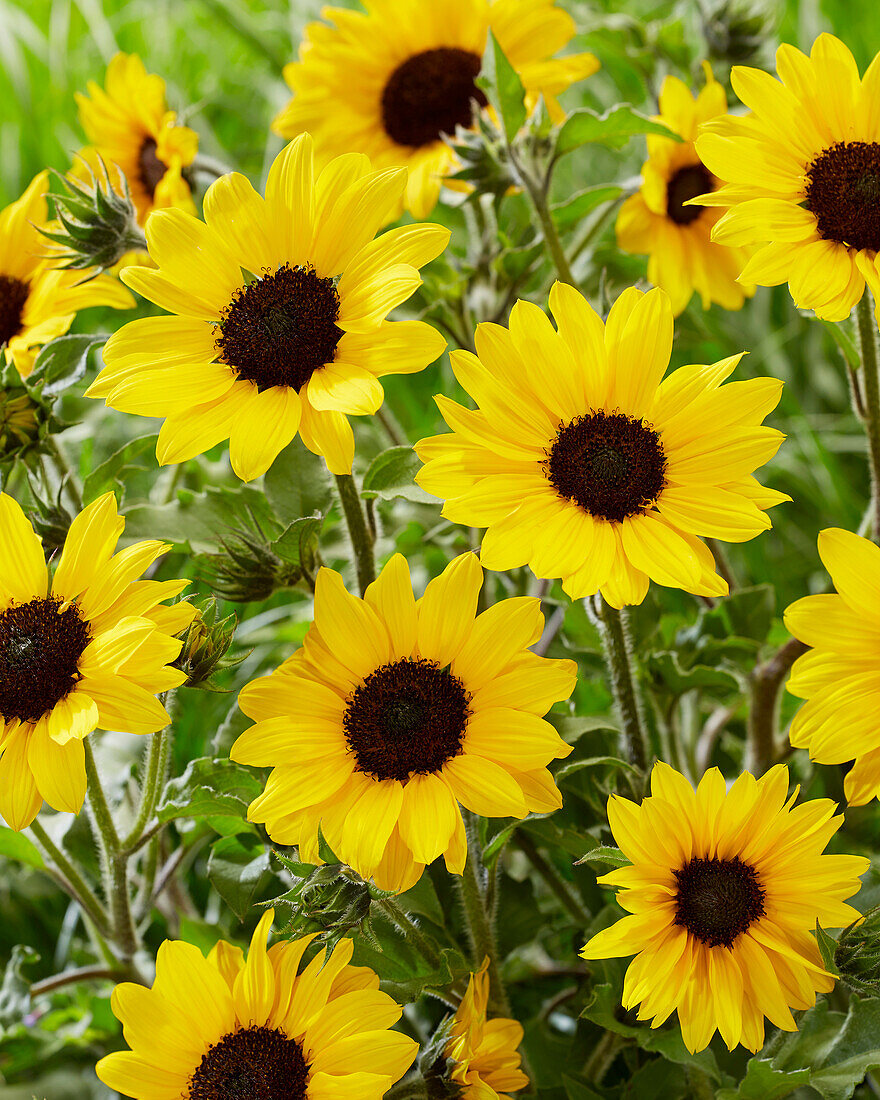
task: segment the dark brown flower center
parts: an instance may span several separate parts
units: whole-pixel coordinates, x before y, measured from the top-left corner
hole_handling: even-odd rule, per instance
[[[812,161],[806,172],[807,184],[804,206],[816,216],[818,233],[823,239],[830,240],[858,249],[880,251],[880,142],[839,142],[826,149]]]
[[[255,382],[261,391],[276,386],[291,387],[298,391],[308,382],[314,372],[335,359],[337,345],[343,334],[336,324],[339,314],[339,298],[333,279],[318,277],[311,266],[291,267],[286,264],[273,272],[266,272],[238,290],[215,328],[215,345],[220,359],[235,369],[239,378]]]
[[[631,418],[623,414],[598,411],[587,414],[561,426],[544,463],[546,476],[561,498],[573,501],[594,517],[621,523],[626,517],[641,513],[651,506],[665,485],[666,460],[659,435],[641,420]]]
[[[167,166],[157,157],[157,142],[151,137],[146,137],[142,143],[138,158],[138,179],[152,200],[158,185],[162,180],[167,170]]]
[[[19,333],[22,327],[22,319],[29,292],[29,287],[27,283],[15,277],[0,274],[0,348]]]
[[[675,924],[683,927],[703,943],[711,947],[731,947],[739,936],[764,915],[765,892],[760,883],[754,868],[737,857],[731,860],[715,859],[692,859],[681,869],[675,872],[678,887]]]
[[[400,145],[419,147],[437,141],[441,134],[454,135],[456,126],[471,127],[473,120],[473,100],[481,107],[487,106],[487,98],[474,82],[482,67],[479,55],[456,48],[439,48],[422,52],[407,59],[391,75],[384,89],[381,102],[383,125],[389,137]]]
[[[309,1068],[298,1043],[285,1035],[281,1030],[254,1026],[228,1034],[208,1050],[189,1082],[188,1100],[306,1100]]]
[[[703,213],[704,208],[697,206],[684,206],[687,201],[697,196],[714,190],[713,177],[701,163],[681,168],[672,176],[667,185],[667,216],[678,225],[690,225]]]
[[[349,697],[343,723],[346,740],[357,761],[356,769],[380,780],[405,780],[412,774],[425,774],[438,771],[446,761],[460,754],[469,713],[470,697],[462,684],[450,671],[427,659],[402,659],[375,669]]]
[[[61,611],[61,602],[57,598],[37,599],[21,604],[15,604],[0,613],[0,715],[8,721],[14,718],[33,723],[50,711],[73,690],[80,677],[78,670],[79,661],[91,638],[89,628],[74,603]]]

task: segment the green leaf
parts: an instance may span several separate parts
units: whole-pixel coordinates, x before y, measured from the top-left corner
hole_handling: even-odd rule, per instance
[[[715,689],[724,692],[734,692],[739,690],[738,680],[732,674],[721,669],[698,665],[685,669],[681,667],[679,655],[673,651],[650,654],[643,664],[654,682],[655,689],[664,689],[677,696],[698,688]]]
[[[555,205],[552,209],[552,216],[558,230],[564,232],[578,224],[593,210],[604,203],[615,201],[625,193],[623,188],[617,185],[598,185],[582,190],[563,203]]]
[[[481,75],[476,82],[486,93],[487,97],[499,116],[508,142],[512,142],[526,120],[525,89],[519,77],[495,37],[494,33],[490,30],[481,68]]]
[[[269,874],[269,852],[258,837],[245,834],[219,839],[212,847],[207,866],[208,876],[212,884],[243,923],[254,903],[254,901]]]
[[[810,1078],[810,1084],[826,1100],[847,1100],[870,1068],[880,1065],[880,999],[861,999],[856,995],[852,995],[848,1014],[835,1042],[820,1069],[814,1069]]]
[[[262,792],[262,785],[250,771],[228,759],[204,757],[190,761],[183,775],[168,781],[156,814],[160,822],[166,822],[182,817],[214,817],[231,816],[246,819],[247,806]]]
[[[45,864],[42,855],[33,843],[23,833],[15,831],[4,826],[0,826],[0,855],[36,868],[43,868]]]
[[[601,115],[587,107],[574,111],[561,126],[557,137],[556,154],[561,156],[587,143],[596,142],[615,148],[622,148],[632,136],[652,133],[681,143],[682,137],[665,126],[638,112],[628,105],[622,104],[613,107]]]
[[[835,961],[835,955],[837,947],[837,940],[828,934],[817,921],[815,930],[818,944],[824,967],[830,973],[836,977],[840,977],[840,973]]]
[[[859,370],[861,366],[861,357],[856,341],[854,325],[848,320],[841,322],[833,322],[825,320],[820,321],[832,337],[842,353],[847,364],[854,370]]]
[[[35,387],[42,382],[42,393],[46,396],[53,396],[79,381],[85,375],[89,355],[93,347],[103,344],[108,337],[101,335],[83,335],[79,334],[62,336],[45,345],[38,354],[34,365],[34,369],[28,379],[28,386]]]
[[[610,864],[616,867],[629,866],[630,862],[618,848],[609,846],[600,846],[588,852],[575,862],[582,864],[588,862],[597,862]]]
[[[639,769],[630,763],[620,758],[612,756],[598,756],[576,760],[559,768],[554,777],[558,783],[576,772],[601,766],[609,766],[615,769],[622,769],[630,771],[635,775],[639,775]]]
[[[127,472],[134,468],[142,468],[141,464],[131,462],[146,452],[154,452],[158,437],[156,433],[132,439],[86,476],[83,483],[83,503],[87,505],[106,492],[115,489],[120,502],[125,486]]]
[[[716,1100],[776,1100],[789,1095],[800,1087],[810,1083],[810,1073],[809,1069],[791,1070],[775,1069],[770,1062],[756,1057],[749,1061],[746,1075],[738,1089],[722,1089],[716,1093]]]
[[[312,454],[297,436],[281,453],[264,476],[263,487],[268,501],[282,527],[286,527],[298,518],[327,513],[331,502],[331,486],[328,472],[322,459]]]
[[[304,562],[309,569],[315,557],[315,551],[324,521],[323,515],[299,517],[291,522],[281,535],[272,544],[273,551],[288,565],[302,566]]]
[[[389,500],[399,497],[418,503],[436,503],[437,499],[416,485],[414,479],[422,465],[414,450],[408,446],[395,446],[379,454],[373,461],[364,476],[361,495],[365,499],[376,499]]]
[[[380,977],[382,988],[401,1004],[415,1001],[428,989],[447,989],[457,977],[466,980],[470,972],[469,965],[459,951],[448,947],[440,951],[440,964],[433,969],[420,954],[412,948],[396,929],[383,919],[371,922],[370,941],[362,937],[355,941],[354,964],[371,966]]]

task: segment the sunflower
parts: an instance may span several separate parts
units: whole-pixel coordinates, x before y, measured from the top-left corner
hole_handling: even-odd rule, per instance
[[[52,268],[47,255],[48,243],[37,227],[47,227],[47,172],[41,172],[31,183],[21,198],[0,211],[0,348],[4,348],[7,361],[11,360],[23,377],[30,375],[39,347],[68,332],[78,310],[100,305],[126,309],[134,306],[132,295],[112,276],[102,275],[84,282],[83,271],[64,271]]]
[[[764,1016],[784,1031],[798,1030],[789,1010],[812,1007],[817,992],[829,992],[835,980],[825,971],[812,929],[847,925],[860,915],[843,901],[857,892],[870,861],[860,856],[823,854],[825,846],[843,822],[832,799],[816,799],[794,808],[797,791],[788,799],[788,770],[779,764],[758,780],[746,772],[728,790],[717,767],[706,772],[695,791],[684,777],[665,763],[656,763],[651,776],[651,794],[639,805],[614,795],[608,801],[608,818],[616,841],[631,864],[603,876],[598,882],[622,888],[617,900],[629,915],[593,937],[580,953],[586,960],[636,955],[624,978],[623,1005],[628,1009],[640,1005],[638,1018],[658,1027],[677,1009],[685,1045],[693,1054],[708,1045],[717,1027],[730,1050],[740,1043],[755,1052],[764,1044]]]
[[[796,660],[786,689],[792,694],[807,701],[794,717],[790,729],[790,741],[795,748],[807,748],[812,760],[825,764],[856,760],[844,779],[845,794],[850,804],[861,805],[880,796],[880,733],[875,712],[880,688],[880,546],[843,529],[822,530],[818,538],[819,555],[833,582],[837,593],[804,597],[788,607],[783,616],[787,630],[813,649]]]
[[[20,831],[34,819],[44,799],[58,810],[76,813],[81,808],[86,788],[83,741],[96,727],[145,735],[169,724],[168,713],[154,695],[182,684],[186,675],[170,665],[182,647],[177,635],[196,613],[187,602],[165,607],[162,601],[177,595],[189,584],[187,580],[135,580],[169,547],[158,541],[139,542],[113,555],[124,525],[111,492],[92,502],[73,520],[50,584],[42,545],[20,507],[11,497],[0,493],[0,799],[0,813],[11,827]]]
[[[474,618],[484,573],[473,553],[459,556],[415,599],[405,558],[394,555],[361,600],[348,593],[339,574],[323,567],[317,575],[314,619],[302,648],[271,675],[248,684],[241,693],[238,705],[256,723],[236,740],[230,755],[238,762],[273,769],[264,792],[249,806],[248,819],[263,823],[276,843],[299,846],[302,859],[318,864],[318,827],[335,855],[383,889],[397,891],[412,887],[428,864],[443,853],[449,872],[462,873],[468,848],[459,803],[481,816],[523,817],[529,812],[551,812],[562,800],[546,765],[572,751],[542,716],[555,701],[568,698],[577,679],[574,661],[541,659],[528,650],[543,632],[539,599],[523,597],[503,600]]]
[[[452,433],[421,440],[414,449],[426,464],[415,479],[427,491],[446,500],[442,514],[455,523],[487,528],[480,555],[485,567],[502,571],[527,564],[539,578],[562,578],[564,591],[573,599],[600,592],[615,607],[642,602],[650,581],[710,597],[728,591],[700,535],[736,542],[748,540],[771,526],[764,509],[790,498],[759,485],[750,473],[774,455],[784,436],[760,422],[778,402],[782,383],[768,378],[721,385],[739,363],[739,354],[709,366],[683,366],[661,382],[669,361],[673,335],[672,309],[665,291],[627,289],[613,305],[605,325],[575,288],[556,282],[549,299],[559,332],[538,306],[519,300],[511,312],[509,330],[487,322],[476,327],[477,356],[460,350],[450,355],[457,379],[481,406],[474,412],[439,394],[435,399]]]
[[[246,482],[264,473],[295,434],[338,475],[351,472],[355,442],[346,414],[373,414],[384,399],[380,376],[420,371],[442,353],[446,342],[433,328],[421,321],[386,321],[387,312],[407,299],[420,284],[419,268],[444,251],[450,231],[438,225],[403,226],[373,238],[399,203],[405,184],[405,169],[372,171],[368,159],[356,152],[334,159],[315,178],[311,136],[302,134],[278,155],[269,173],[264,200],[239,173],[226,175],[211,185],[204,198],[205,223],[179,210],[157,211],[145,227],[150,254],[159,269],[127,267],[122,281],[174,315],[135,320],[112,335],[103,352],[106,365],[87,393],[121,411],[164,418],[156,453],[160,464],[183,462],[229,438],[232,469]]]
[[[508,1093],[527,1087],[530,1081],[520,1068],[520,1057],[517,1050],[523,1038],[523,1028],[517,1021],[505,1018],[487,1019],[489,980],[487,973],[488,957],[478,972],[472,974],[464,997],[452,1021],[451,1036],[444,1053],[453,1064],[451,1079],[462,1088],[461,1100],[509,1100]]]
[[[403,1009],[379,987],[379,978],[370,968],[350,966],[354,942],[343,938],[332,951],[322,948],[305,967],[301,963],[314,935],[278,942],[266,950],[274,912],[270,909],[263,915],[253,935],[246,962],[241,948],[220,940],[206,958],[194,945],[179,941],[164,941],[156,958],[156,978],[151,990],[129,982],[116,986],[110,1003],[131,1049],[107,1055],[95,1067],[100,1080],[123,1095],[138,1100],[217,1100],[221,1097],[259,1097],[269,1100],[380,1100],[412,1063],[419,1044],[390,1027],[400,1019]]]
[[[423,0],[364,0],[364,12],[327,7],[322,14],[336,26],[313,22],[306,29],[298,63],[289,63],[283,73],[295,96],[273,121],[274,132],[288,138],[307,130],[313,134],[321,161],[353,149],[367,154],[377,167],[404,165],[410,169],[404,204],[416,218],[425,218],[436,205],[443,177],[456,168],[455,156],[441,135],[454,135],[457,126],[471,127],[474,101],[485,108],[488,99],[475,83],[490,28],[525,86],[530,106],[542,95],[555,122],[564,116],[555,96],[596,71],[600,63],[589,53],[553,58],[575,35],[574,21],[551,0],[448,0],[441,4],[425,4]]]
[[[94,169],[98,164],[98,154],[108,164],[115,164],[126,178],[141,226],[153,210],[173,207],[194,211],[188,169],[194,160],[198,149],[198,135],[192,130],[176,123],[176,113],[167,109],[165,83],[159,75],[148,74],[138,55],[117,53],[108,65],[104,89],[91,80],[88,84],[89,95],[76,94],[81,124],[93,148],[82,149],[81,156]]]
[[[727,106],[724,88],[714,80],[710,67],[705,63],[706,84],[695,99],[683,81],[671,75],[665,78],[659,98],[660,114],[655,118],[684,139],[681,143],[655,134],[647,137],[649,159],[643,164],[641,190],[623,202],[616,225],[618,245],[625,251],[649,255],[648,279],[669,294],[675,316],[684,311],[696,289],[706,310],[714,301],[726,309],[739,309],[755,289],[738,284],[737,277],[747,263],[748,253],[743,248],[729,248],[710,241],[710,231],[720,216],[719,212],[685,204],[690,198],[713,189],[717,183],[698,158],[694,144],[699,124],[726,112]]]
[[[820,318],[835,322],[845,319],[863,294],[866,282],[880,296],[880,274],[876,264],[880,243],[880,112],[880,64],[876,60],[861,80],[853,55],[843,43],[828,33],[817,37],[809,58],[792,46],[784,43],[776,53],[778,81],[759,69],[734,67],[731,77],[733,89],[752,112],[748,117],[728,116],[709,122],[695,145],[702,161],[725,185],[697,200],[706,205],[729,208],[713,228],[712,240],[731,246],[758,246],[740,275],[740,282],[771,286],[787,282],[796,305],[814,310]]]

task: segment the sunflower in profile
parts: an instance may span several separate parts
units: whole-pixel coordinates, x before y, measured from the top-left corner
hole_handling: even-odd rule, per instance
[[[91,146],[80,154],[94,170],[98,165],[98,155],[109,165],[115,165],[125,175],[141,226],[153,210],[174,207],[190,211],[194,209],[188,172],[198,150],[198,134],[177,122],[175,113],[167,109],[165,82],[159,75],[148,74],[139,56],[119,53],[109,62],[103,90],[94,80],[88,83],[88,95],[76,94],[80,120]]]
[[[404,204],[417,219],[426,217],[437,202],[443,177],[455,169],[455,157],[441,135],[454,135],[457,126],[472,127],[474,106],[487,107],[487,98],[476,84],[490,28],[525,86],[530,106],[542,95],[555,122],[565,116],[555,98],[572,84],[594,73],[600,65],[591,53],[554,57],[575,35],[574,21],[551,0],[450,0],[428,6],[421,0],[364,0],[364,12],[328,7],[321,13],[331,23],[311,23],[306,29],[298,62],[287,64],[283,75],[295,95],[273,122],[273,130],[287,139],[307,130],[313,134],[321,161],[352,149],[367,154],[376,167],[403,165],[410,169]]]
[[[568,698],[577,680],[574,661],[544,659],[529,651],[543,630],[540,600],[524,597],[503,600],[474,617],[484,572],[473,554],[459,556],[415,599],[406,560],[397,553],[360,600],[348,593],[339,574],[323,567],[317,575],[314,619],[302,648],[270,676],[253,681],[242,690],[238,705],[257,722],[234,743],[230,756],[238,762],[273,769],[264,792],[249,806],[248,820],[264,823],[274,842],[299,846],[302,859],[318,864],[318,828],[337,857],[385,890],[402,891],[416,883],[425,866],[443,853],[449,872],[461,875],[468,850],[459,803],[479,815],[522,818],[529,812],[551,812],[562,800],[546,765],[572,751],[542,716],[554,702]]]
[[[0,493],[0,813],[16,831],[32,823],[44,799],[57,810],[78,813],[86,790],[83,741],[96,727],[146,735],[167,726],[170,717],[155,695],[180,685],[187,676],[170,665],[180,651],[181,641],[175,636],[191,622],[196,610],[186,602],[167,606],[162,602],[181,593],[188,580],[136,580],[169,546],[159,541],[143,541],[113,554],[124,525],[111,492],[91,503],[73,520],[51,581],[40,542],[17,502]]]
[[[374,237],[399,204],[407,175],[403,169],[372,171],[366,157],[354,152],[331,161],[316,177],[309,134],[291,142],[274,160],[263,199],[242,175],[231,173],[212,183],[204,198],[205,223],[179,210],[156,211],[145,228],[150,253],[158,268],[128,267],[120,275],[125,283],[172,315],[135,320],[113,334],[102,352],[106,365],[87,393],[119,411],[165,418],[156,449],[160,464],[185,462],[229,438],[232,469],[245,482],[262,475],[298,433],[311,452],[323,456],[333,474],[350,474],[355,447],[347,414],[372,415],[385,399],[380,376],[420,371],[440,355],[446,343],[432,327],[417,320],[387,321],[388,312],[408,298],[421,283],[418,269],[444,251],[450,231],[438,225],[407,225]]]
[[[488,958],[479,971],[471,975],[465,995],[452,1021],[451,1037],[444,1051],[446,1059],[452,1061],[451,1080],[461,1087],[463,1100],[509,1100],[508,1093],[528,1087],[529,1079],[520,1067],[520,1057],[517,1051],[524,1034],[522,1026],[515,1020],[503,1018],[487,1019],[487,1008],[489,995]]]
[[[717,182],[701,162],[693,144],[700,124],[727,111],[725,89],[716,82],[706,62],[706,84],[695,99],[686,85],[674,75],[666,76],[659,97],[660,114],[655,119],[682,137],[682,143],[655,134],[647,137],[649,159],[643,164],[641,189],[625,201],[617,218],[616,231],[619,248],[632,253],[649,254],[648,279],[669,294],[675,316],[684,311],[695,290],[699,294],[705,310],[714,302],[729,310],[742,308],[745,297],[754,293],[754,287],[744,287],[736,280],[748,260],[747,251],[711,242],[710,232],[721,213],[684,203],[693,197],[712,190]]]
[[[47,242],[37,227],[47,227],[47,172],[36,176],[22,196],[0,212],[0,346],[24,378],[30,374],[40,347],[67,332],[80,309],[101,305],[125,309],[135,306],[131,295],[113,276],[101,275],[83,282],[83,271],[63,271],[51,267],[47,254]]]
[[[828,33],[818,36],[808,57],[789,44],[780,45],[776,55],[778,81],[759,69],[734,67],[730,78],[735,92],[752,113],[746,117],[728,116],[710,121],[695,144],[701,160],[725,185],[697,200],[706,205],[729,208],[713,228],[712,239],[728,246],[749,246],[754,252],[740,275],[740,282],[771,286],[786,283],[797,306],[814,310],[818,317],[831,321],[844,320],[864,293],[866,281],[876,296],[880,296],[880,274],[876,264],[880,243],[880,131],[877,121],[877,62],[861,80],[853,55],[843,43]]]
[[[600,592],[614,608],[643,601],[650,580],[707,597],[728,592],[701,535],[733,542],[749,540],[771,526],[764,509],[790,498],[760,485],[750,474],[776,453],[784,436],[760,422],[778,403],[782,383],[766,378],[721,385],[740,361],[737,355],[708,366],[685,366],[665,377],[674,336],[672,310],[665,291],[626,289],[612,307],[605,324],[575,289],[558,281],[550,291],[550,306],[559,331],[538,306],[519,300],[511,311],[509,329],[487,322],[476,327],[476,356],[462,350],[450,354],[456,378],[481,406],[474,412],[439,394],[435,399],[452,433],[421,440],[414,448],[425,464],[415,480],[427,491],[445,500],[443,515],[454,523],[486,528],[480,559],[488,569],[505,570],[527,564],[538,578],[562,578],[564,591],[573,599]]]
[[[622,1004],[627,1010],[639,1005],[638,1018],[658,1027],[677,1009],[684,1043],[692,1054],[706,1047],[717,1029],[731,1051],[738,1043],[755,1052],[764,1043],[764,1016],[784,1031],[798,1030],[789,1009],[813,1006],[817,993],[832,990],[835,979],[825,971],[813,932],[818,921],[826,929],[847,925],[860,916],[845,900],[856,893],[870,861],[860,856],[824,854],[824,849],[843,821],[831,799],[816,799],[794,807],[797,791],[788,798],[788,768],[779,764],[757,781],[750,773],[741,774],[728,792],[717,767],[704,774],[696,792],[682,775],[664,763],[656,763],[651,776],[651,794],[639,805],[614,795],[608,802],[608,818],[616,841],[631,864],[600,877],[599,882],[620,888],[619,902],[629,915],[593,937],[580,953],[586,960],[636,955],[625,976]]]
[[[97,1075],[105,1085],[134,1100],[218,1100],[253,1097],[262,1100],[380,1100],[411,1064],[419,1047],[414,1040],[390,1028],[401,1018],[401,1006],[379,989],[379,978],[370,968],[350,966],[353,941],[343,938],[331,952],[322,947],[305,966],[303,958],[314,936],[279,941],[266,948],[274,913],[268,909],[254,931],[246,961],[240,948],[220,940],[206,958],[190,943],[166,940],[157,952],[155,980],[151,989],[131,983],[117,985],[110,1002],[130,1049],[110,1054],[97,1063]]]
[[[842,529],[823,530],[818,537],[819,555],[833,582],[837,593],[807,596],[790,605],[783,615],[787,630],[812,649],[795,661],[787,687],[789,693],[806,700],[791,722],[790,739],[794,747],[808,749],[811,759],[822,764],[854,762],[843,783],[848,802],[858,806],[880,796],[880,732],[875,709],[880,692],[880,553],[880,548],[869,540]]]

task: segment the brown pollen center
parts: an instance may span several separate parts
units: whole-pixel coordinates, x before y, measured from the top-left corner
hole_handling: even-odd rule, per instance
[[[463,49],[444,47],[421,52],[407,59],[391,75],[382,93],[381,108],[383,125],[388,136],[398,144],[415,148],[438,141],[442,134],[454,135],[457,126],[470,127],[473,121],[473,100],[482,108],[487,105],[487,98],[474,82],[481,70],[481,57]]]

